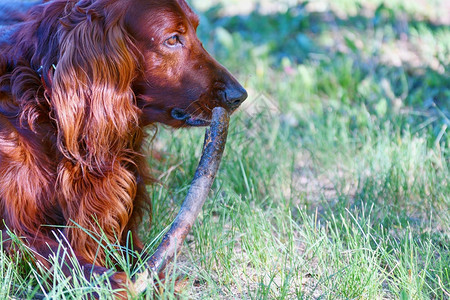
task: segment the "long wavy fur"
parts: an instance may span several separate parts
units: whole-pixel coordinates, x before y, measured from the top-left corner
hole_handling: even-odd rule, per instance
[[[33,14],[40,14],[45,17],[32,24],[27,24],[27,29],[20,33],[15,44],[21,47],[10,50],[9,57],[26,58],[21,61],[11,61],[4,57],[0,58],[0,100],[5,99],[10,92],[19,106],[4,100],[0,106],[3,114],[20,114],[21,125],[26,124],[34,132],[42,131],[41,124],[50,124],[49,132],[55,132],[55,162],[40,161],[39,153],[22,143],[16,130],[12,128],[0,130],[3,160],[9,162],[9,170],[1,169],[0,187],[10,184],[17,185],[0,191],[1,204],[6,224],[17,232],[32,239],[45,238],[46,233],[41,224],[57,224],[67,220],[78,226],[67,226],[64,232],[75,251],[85,259],[100,265],[105,264],[105,254],[94,239],[78,227],[94,231],[100,227],[110,242],[123,238],[129,229],[135,232],[144,208],[149,206],[149,200],[145,193],[145,184],[151,181],[141,149],[144,133],[139,126],[140,110],[136,107],[135,98],[131,86],[139,61],[133,43],[125,33],[120,11],[111,4],[109,15],[102,15],[96,1],[79,1],[75,6],[64,0],[46,9],[54,9],[55,13],[36,10]],[[17,176],[30,182],[25,189],[17,184]],[[31,34],[33,30],[47,38],[37,40]],[[7,143],[11,144],[11,151],[5,151]],[[43,70],[41,77],[36,74],[37,69]],[[140,246],[139,242],[134,233],[135,245]],[[7,194],[14,191],[19,191],[18,195]],[[15,160],[21,166],[12,164]],[[61,211],[54,211],[57,206]]]
[[[137,184],[134,172],[137,166],[134,157],[139,156],[133,144],[136,137],[143,136],[138,125],[139,111],[133,102],[134,97],[131,88],[136,62],[134,56],[129,52],[125,34],[118,19],[104,27],[105,20],[97,16],[94,10],[88,11],[89,8],[76,7],[77,13],[64,20],[64,28],[70,29],[61,34],[60,43],[61,55],[54,76],[52,92],[52,103],[58,127],[58,147],[65,157],[58,169],[58,185],[61,189],[61,205],[72,221],[85,228],[93,228],[91,216],[95,216],[98,224],[111,242],[115,236],[122,236],[133,211],[133,203],[137,190]],[[96,242],[78,229],[70,228],[66,230],[70,243],[86,249],[86,257],[93,260],[96,255]],[[99,259],[103,262],[104,256],[100,255]],[[85,17],[88,12],[89,18]]]

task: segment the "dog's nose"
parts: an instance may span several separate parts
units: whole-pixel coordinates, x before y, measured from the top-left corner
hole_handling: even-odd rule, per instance
[[[242,102],[246,100],[248,96],[247,92],[242,86],[238,85],[239,86],[227,87],[225,90],[225,104],[231,109],[235,109],[240,106]]]

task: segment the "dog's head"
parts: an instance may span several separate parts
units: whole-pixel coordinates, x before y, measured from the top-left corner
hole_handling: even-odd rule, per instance
[[[186,126],[200,126],[209,124],[212,107],[221,106],[232,112],[248,97],[245,90],[229,72],[207,53],[196,34],[196,30],[199,24],[199,19],[184,0],[132,0],[130,6],[126,11],[125,22],[142,56],[142,72],[134,83],[134,89],[138,102],[138,106],[142,108],[147,122],[158,121],[175,127]]]
[[[148,124],[159,122],[175,127],[209,125],[212,108],[219,106],[224,107],[231,113],[247,98],[246,91],[229,72],[209,55],[195,34],[199,19],[184,0],[81,0],[72,2],[72,6],[65,0],[55,0],[47,3],[44,10],[49,16],[54,11],[63,11],[63,17],[57,19],[61,27],[58,31],[58,49],[57,61],[51,50],[40,64],[49,72],[49,80],[44,72],[44,82],[51,81],[51,103],[58,129],[58,142],[66,156],[79,161],[96,159],[100,156],[107,156],[128,146],[130,134]]]

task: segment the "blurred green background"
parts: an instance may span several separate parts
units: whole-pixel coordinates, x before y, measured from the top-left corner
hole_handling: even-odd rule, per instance
[[[310,1],[212,1],[192,0],[192,4],[202,18],[198,33],[208,50],[238,77],[248,90],[249,98],[233,117],[228,147],[211,197],[186,247],[192,250],[187,257],[180,258],[180,273],[191,279],[182,295],[195,298],[310,299],[448,299],[450,286],[450,216],[449,157],[450,77],[450,1],[371,0],[367,1],[338,0]],[[155,216],[167,216],[167,223],[183,198],[198,157],[202,133],[196,130],[173,131],[161,129],[155,147],[170,155],[161,171],[165,187],[156,189]],[[164,228],[156,226],[151,237]]]

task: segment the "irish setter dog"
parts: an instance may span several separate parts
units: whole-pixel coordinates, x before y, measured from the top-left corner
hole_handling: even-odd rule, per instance
[[[206,52],[196,35],[199,19],[184,0],[52,0],[39,3],[22,15],[22,19],[2,28],[0,34],[0,205],[2,233],[4,241],[8,237],[7,229],[23,238],[25,243],[37,253],[36,258],[46,265],[46,260],[57,247],[58,228],[69,242],[89,278],[92,269],[96,273],[105,273],[105,253],[94,238],[87,233],[102,230],[110,242],[118,240],[123,244],[131,231],[135,249],[141,249],[142,245],[137,236],[137,230],[142,216],[150,202],[145,187],[152,181],[142,149],[146,126],[157,123],[162,123],[176,128],[209,125],[212,107],[221,106],[232,112],[246,99],[247,93],[232,75]],[[113,286],[120,286],[125,279],[121,273],[116,273],[110,278]]]

